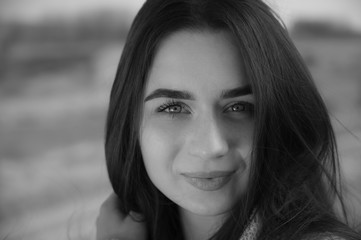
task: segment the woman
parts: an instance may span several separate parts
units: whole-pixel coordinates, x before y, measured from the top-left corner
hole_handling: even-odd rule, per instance
[[[107,121],[105,151],[109,177],[116,196],[112,196],[103,206],[98,221],[98,239],[108,239],[115,237],[123,239],[325,239],[329,237],[345,239],[361,239],[357,233],[338,220],[333,208],[336,199],[344,210],[338,182],[338,163],[335,138],[325,106],[317,91],[309,73],[287,33],[269,8],[261,0],[148,0],[137,15],[130,30],[121,58],[111,94]]]

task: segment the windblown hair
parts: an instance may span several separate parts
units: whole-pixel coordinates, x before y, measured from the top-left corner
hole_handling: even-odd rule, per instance
[[[177,206],[161,193],[152,183],[145,170],[139,144],[139,131],[144,90],[153,59],[160,44],[167,36],[179,30],[202,31],[227,31],[231,33],[236,42],[242,57],[242,69],[252,88],[255,99],[255,126],[250,183],[244,200],[235,206],[230,217],[212,238],[232,240],[240,237],[248,221],[252,211],[256,210],[262,224],[259,239],[309,239],[322,235],[340,236],[345,239],[361,239],[359,235],[339,220],[333,210],[335,198],[344,207],[339,185],[339,165],[334,134],[326,108],[313,82],[312,78],[283,26],[269,7],[259,0],[147,0],[133,22],[124,47],[111,93],[107,120],[105,149],[108,172],[112,186],[119,199],[119,210],[126,214],[132,211],[144,213],[150,239],[158,240],[167,239],[183,239],[184,235],[180,222]]]

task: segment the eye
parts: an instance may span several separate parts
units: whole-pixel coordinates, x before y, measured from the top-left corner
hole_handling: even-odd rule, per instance
[[[174,113],[181,113],[182,111],[182,106],[176,105],[172,106],[170,106],[164,109],[163,112]]]
[[[224,112],[229,113],[234,113],[241,112],[239,113],[247,112],[252,113],[254,109],[254,105],[252,103],[246,102],[237,102],[227,107]]]
[[[186,104],[180,102],[176,102],[172,100],[172,101],[164,103],[164,104],[160,106],[157,110],[157,112],[160,112],[172,114],[188,114],[191,112],[187,108]]]

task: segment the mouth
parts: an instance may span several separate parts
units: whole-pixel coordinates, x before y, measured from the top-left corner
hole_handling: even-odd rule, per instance
[[[196,188],[205,191],[215,191],[220,189],[229,182],[235,172],[236,171],[214,171],[212,172],[195,172],[183,173],[181,174],[189,184],[190,184]]]

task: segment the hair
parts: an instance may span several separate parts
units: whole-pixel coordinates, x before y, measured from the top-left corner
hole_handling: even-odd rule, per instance
[[[177,205],[164,196],[152,183],[145,170],[139,144],[139,130],[144,90],[150,68],[158,47],[163,40],[172,33],[182,30],[207,31],[227,31],[231,33],[242,55],[242,68],[246,77],[249,81],[256,101],[254,114],[255,124],[250,183],[244,200],[234,207],[231,215],[211,239],[239,239],[247,224],[251,213],[256,209],[261,222],[259,239],[303,239],[321,234],[342,237],[346,239],[360,239],[360,235],[339,220],[332,208],[336,197],[344,210],[340,185],[338,157],[334,134],[326,108],[301,57],[291,41],[285,28],[268,6],[259,0],[147,0],[137,15],[128,34],[111,92],[106,128],[105,150],[107,167],[112,186],[119,199],[119,211],[126,214],[132,211],[141,212],[144,216],[150,239],[183,239],[184,235],[180,222]]]

